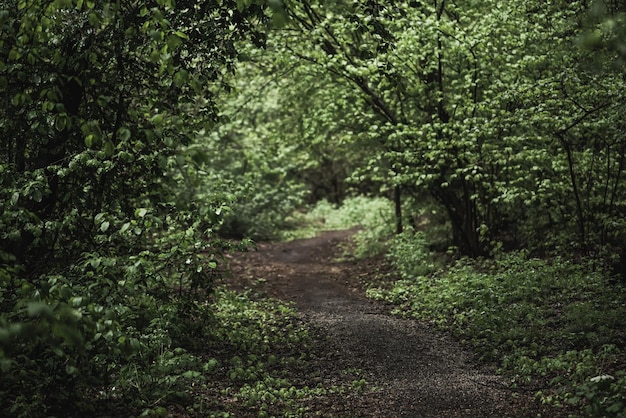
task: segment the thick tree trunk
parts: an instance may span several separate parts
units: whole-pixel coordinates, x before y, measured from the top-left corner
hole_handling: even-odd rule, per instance
[[[462,196],[462,193],[447,189],[438,188],[432,191],[433,197],[442,204],[448,213],[448,217],[451,223],[453,239],[453,244],[457,247],[460,254],[472,257],[477,257],[486,255],[486,250],[481,243],[480,236],[478,230],[478,219],[475,204],[468,196]]]

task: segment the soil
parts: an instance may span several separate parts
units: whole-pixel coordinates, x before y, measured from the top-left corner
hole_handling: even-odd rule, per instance
[[[317,404],[308,406],[323,416],[364,417],[535,417],[543,412],[528,392],[517,392],[507,387],[506,380],[485,366],[479,366],[468,351],[464,349],[452,338],[424,323],[391,315],[388,306],[367,299],[364,294],[365,283],[372,280],[384,266],[383,260],[339,261],[343,246],[349,245],[349,238],[355,231],[331,231],[318,234],[317,238],[278,243],[260,243],[257,251],[239,254],[233,258],[231,286],[253,288],[262,294],[293,303],[307,326],[314,330],[319,371],[311,374],[311,379],[320,375],[332,380],[345,374],[345,370],[360,370],[359,375],[367,381],[367,389],[359,394],[337,395],[316,400]]]

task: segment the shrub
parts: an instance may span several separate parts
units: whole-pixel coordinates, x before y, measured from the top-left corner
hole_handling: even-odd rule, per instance
[[[430,274],[440,267],[432,252],[429,249],[429,244],[425,233],[421,231],[416,231],[410,227],[405,229],[402,233],[397,235],[390,241],[387,253],[387,257],[394,266],[403,279],[410,279]]]

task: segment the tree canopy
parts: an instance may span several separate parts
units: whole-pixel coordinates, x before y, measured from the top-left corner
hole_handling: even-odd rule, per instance
[[[382,192],[393,190],[399,231],[415,209],[401,202],[429,197],[439,204],[451,227],[453,244],[461,255],[487,255],[503,245],[513,246],[534,245],[544,233],[575,241],[580,249],[621,242],[622,177],[624,72],[619,36],[621,17],[619,5],[579,2],[501,4],[484,0],[460,5],[452,2],[339,2],[330,6],[321,1],[285,2],[291,24],[270,35],[267,48],[258,58],[266,72],[270,70],[288,110],[298,117],[281,122],[280,135],[295,131],[294,143],[334,150],[334,161],[347,169],[347,176],[362,186],[367,182]],[[359,154],[352,163],[339,162],[358,150]],[[286,99],[299,96],[300,103]],[[590,25],[590,16],[598,16]]]

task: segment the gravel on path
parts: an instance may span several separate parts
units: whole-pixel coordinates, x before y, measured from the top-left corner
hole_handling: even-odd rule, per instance
[[[472,354],[463,349],[454,339],[421,322],[390,315],[386,306],[365,298],[361,278],[372,275],[380,265],[380,260],[336,261],[342,252],[340,246],[348,241],[353,231],[330,231],[319,234],[316,238],[291,241],[286,243],[260,244],[258,250],[236,257],[233,272],[240,279],[262,280],[256,282],[266,294],[295,304],[301,316],[310,326],[319,330],[320,345],[334,350],[335,359],[327,362],[326,367],[349,367],[362,370],[369,386],[376,388],[359,398],[349,397],[333,399],[328,416],[363,417],[540,417],[541,407],[526,393],[516,392],[508,388],[504,379],[472,361]]]

